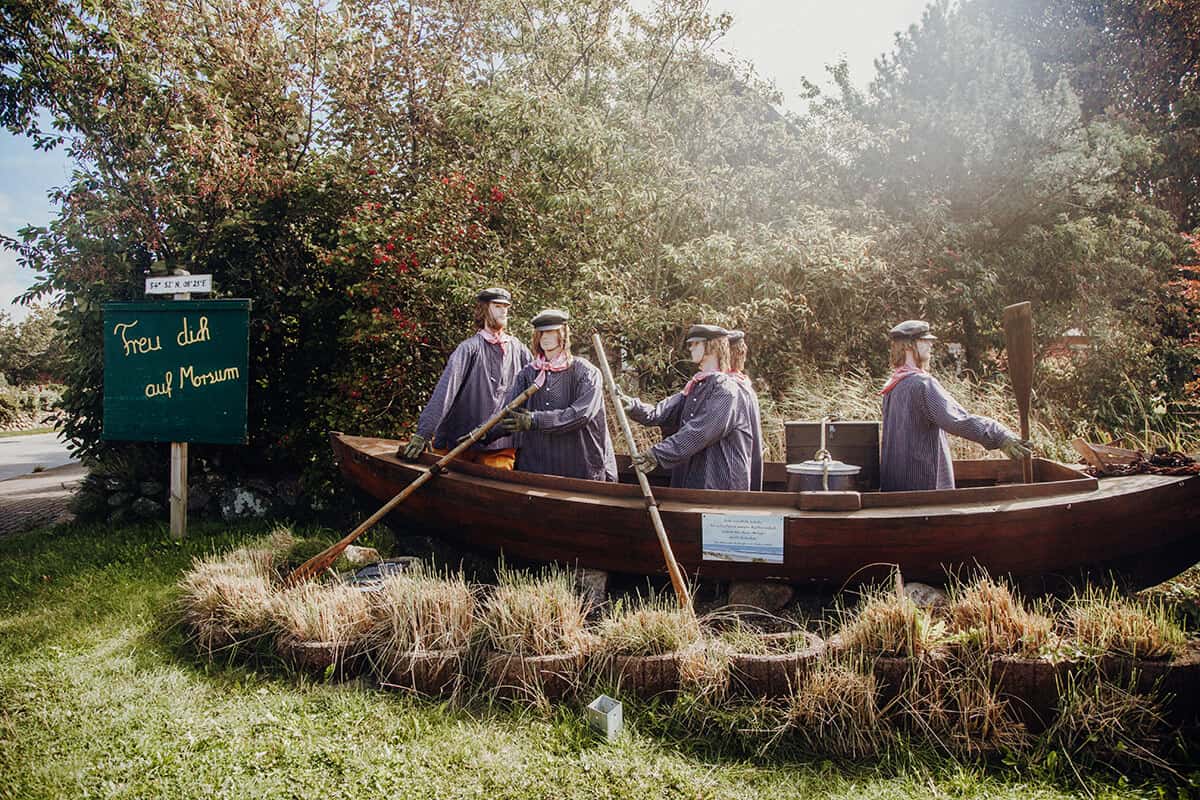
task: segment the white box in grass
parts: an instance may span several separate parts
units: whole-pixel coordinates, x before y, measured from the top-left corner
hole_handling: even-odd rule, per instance
[[[603,735],[609,741],[615,740],[620,733],[623,725],[622,704],[606,695],[602,694],[587,706],[588,721],[591,726]]]

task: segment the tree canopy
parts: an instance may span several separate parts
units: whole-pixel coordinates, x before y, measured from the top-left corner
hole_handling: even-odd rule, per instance
[[[837,65],[834,92],[813,90],[806,113],[784,113],[771,83],[713,47],[733,21],[707,14],[702,0],[666,0],[642,14],[623,0],[425,0],[403,4],[379,2],[18,0],[0,10],[0,121],[44,146],[66,147],[76,167],[72,180],[54,192],[58,217],[3,243],[40,276],[28,299],[58,294],[69,346],[68,431],[84,454],[100,455],[100,302],[136,299],[146,270],[172,268],[211,273],[221,295],[253,298],[251,444],[245,455],[328,479],[325,431],[335,428],[394,436],[407,432],[449,351],[468,328],[469,299],[481,285],[508,284],[516,293],[517,334],[540,305],[567,306],[582,329],[602,330],[648,393],[664,391],[685,373],[680,335],[697,318],[738,326],[750,332],[752,370],[767,393],[783,395],[804,363],[819,369],[883,368],[884,332],[898,319],[924,316],[965,346],[970,367],[980,375],[997,369],[1002,305],[1033,298],[1043,347],[1073,326],[1096,337],[1094,353],[1047,379],[1039,395],[1072,418],[1118,425],[1129,406],[1089,407],[1087,398],[1149,384],[1176,399],[1195,376],[1195,313],[1177,280],[1195,255],[1181,235],[1193,221],[1188,157],[1196,55],[1182,39],[1166,35],[1139,49],[1133,32],[1162,15],[1195,26],[1184,5],[1139,0],[1140,17],[1122,4],[984,0],[932,6],[881,61],[869,89],[859,90]],[[1110,78],[1119,72],[1143,97],[1122,92]]]

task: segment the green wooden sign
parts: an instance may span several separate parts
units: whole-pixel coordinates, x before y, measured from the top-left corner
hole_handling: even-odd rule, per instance
[[[243,444],[247,442],[248,330],[250,299],[126,303],[108,303],[103,306],[104,342],[104,405],[103,438],[117,440]]]

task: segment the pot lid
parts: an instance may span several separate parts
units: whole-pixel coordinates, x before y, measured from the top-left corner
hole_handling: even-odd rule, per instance
[[[789,474],[812,475],[824,475],[828,463],[828,475],[856,475],[861,471],[861,467],[834,460],[826,462],[822,460],[809,460],[799,464],[786,464],[786,469]]]

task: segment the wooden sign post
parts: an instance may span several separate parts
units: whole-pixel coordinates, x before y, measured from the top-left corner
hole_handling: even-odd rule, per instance
[[[247,435],[249,299],[192,301],[177,283],[159,292],[172,294],[175,302],[109,303],[104,305],[104,404],[103,439],[170,442],[170,517],[172,537],[181,538],[186,534],[188,443],[246,444]],[[211,276],[171,276],[170,280],[203,279]]]
[[[169,487],[170,533],[173,540],[180,541],[186,536],[187,524],[188,484],[188,443],[172,441],[170,445],[170,483]],[[189,290],[172,294],[173,300],[192,300],[192,295]],[[196,287],[198,291],[211,292],[211,275],[197,276],[197,278],[207,278],[207,284]],[[152,285],[153,278],[148,278],[146,288],[146,294],[152,293],[157,287]],[[171,278],[190,277],[190,273],[182,270],[183,276],[173,275]],[[170,284],[170,279],[166,279],[164,288],[175,289]],[[191,281],[177,288],[192,288]]]

